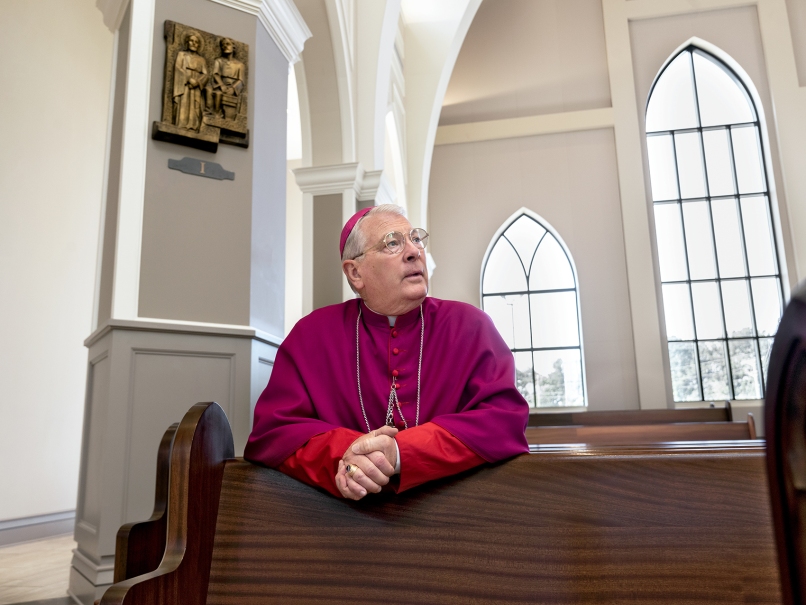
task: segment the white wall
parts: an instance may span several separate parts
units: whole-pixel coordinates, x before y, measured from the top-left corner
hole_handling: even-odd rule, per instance
[[[611,106],[601,0],[508,0],[482,3],[469,30],[455,64],[445,96],[439,122],[440,126],[505,118],[584,110]]]
[[[288,81],[286,154],[287,160],[286,183],[286,231],[284,335],[288,333],[303,315],[303,195],[296,181],[293,170],[303,165],[303,142],[300,100],[294,68],[290,66]]]
[[[0,71],[4,84],[0,89],[0,110],[3,116],[3,138],[0,144],[0,360],[0,461],[0,521],[75,509],[75,503],[83,413],[87,354],[82,342],[90,333],[96,266],[113,37],[104,25],[93,0],[3,0],[0,4]]]
[[[286,188],[286,233],[285,284],[285,336],[289,333],[299,319],[304,315],[303,310],[303,195],[295,180],[293,170],[302,166],[302,159],[287,159]]]
[[[484,253],[496,231],[518,208],[525,207],[541,216],[561,235],[574,260],[578,274],[588,400],[591,409],[638,409],[639,403],[619,194],[614,136],[611,128],[591,131],[437,146],[434,152],[429,198],[430,230],[433,236],[430,248],[438,265],[433,279],[431,292],[435,297],[460,300],[480,307],[480,271]]]
[[[727,51],[752,77],[767,116],[781,240],[791,285],[803,277],[806,226],[803,135],[806,124],[806,13],[802,0],[700,0],[695,3],[672,0],[511,0],[483,3],[466,37],[445,96],[430,177],[429,210],[433,252],[439,267],[432,286],[435,296],[453,297],[477,304],[480,262],[492,234],[508,215],[523,204],[549,220],[567,242],[579,268],[581,308],[591,408],[634,407],[635,388],[623,386],[636,379],[641,408],[672,406],[657,270],[642,127],[645,99],[655,75],[671,52],[695,35]],[[615,156],[599,141],[599,154],[579,153],[579,142],[596,140],[605,129],[614,133]],[[455,236],[458,223],[464,231],[460,255],[442,242]],[[736,403],[738,416],[752,410],[759,421],[760,401]],[[595,223],[623,238],[622,242],[608,242],[591,227]],[[620,339],[632,334],[632,346]],[[605,178],[610,172],[616,187]]]

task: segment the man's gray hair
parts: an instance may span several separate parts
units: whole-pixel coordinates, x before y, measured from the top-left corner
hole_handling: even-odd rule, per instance
[[[369,216],[381,214],[388,214],[406,217],[406,210],[401,206],[394,204],[383,204],[374,207],[361,218],[354,227],[346,240],[342,256],[342,261],[354,259],[363,253],[369,244],[367,240],[368,236],[360,227],[363,221]]]

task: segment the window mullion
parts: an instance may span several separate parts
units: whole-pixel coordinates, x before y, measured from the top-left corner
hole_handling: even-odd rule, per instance
[[[510,245],[519,261],[524,272],[526,279],[527,290],[529,289],[528,274],[526,270],[525,266],[517,249],[507,237],[505,232],[501,237]]]
[[[779,296],[779,317],[783,312],[784,299],[782,285],[780,259],[778,255],[778,240],[776,231],[772,223],[773,214],[772,209],[772,201],[770,193],[770,176],[767,172],[766,154],[763,142],[760,120],[758,116],[758,111],[756,108],[757,121],[755,125],[759,147],[761,166],[764,177],[764,192],[767,202],[768,215],[770,223],[770,230],[772,234],[772,239],[773,249],[778,277],[777,281]],[[760,359],[761,355],[760,341],[757,340],[757,347],[761,364],[759,368],[762,391],[762,396],[766,397],[766,382],[763,367],[763,360]],[[756,338],[760,338],[757,331]]]
[[[526,276],[527,282],[527,290],[531,292],[530,277],[533,266],[534,260],[539,249],[543,241],[548,233],[547,229],[541,237],[536,246],[529,264],[529,268]]]
[[[728,387],[730,399],[735,399],[735,395],[733,385],[733,375],[731,358],[727,341],[728,335],[726,320],[725,306],[721,287],[722,281],[715,235],[715,230],[712,205],[712,201],[709,195],[707,201],[711,226],[711,233],[713,245],[714,257],[717,280],[716,281],[720,304],[724,338],[723,340],[724,346],[724,353],[727,365],[728,375]],[[707,178],[707,167],[706,169],[706,180]]]
[[[682,211],[682,192],[681,188],[679,166],[677,161],[676,144],[675,136],[673,131],[671,138],[673,154],[678,191],[678,199],[677,204],[680,217],[680,222],[683,238],[683,244],[686,269],[686,273],[691,314],[692,327],[694,331],[695,339],[695,361],[698,371],[698,379],[700,400],[702,400],[703,394],[702,374],[697,337],[698,338],[695,312],[694,311],[691,278],[685,222]]]
[[[724,338],[723,343],[723,353],[728,373],[728,394],[730,398],[734,399],[732,364],[727,339],[728,334],[725,316],[725,308],[721,286],[721,273],[719,265],[718,250],[715,236],[715,232],[707,158],[704,143],[703,129],[699,104],[699,96],[693,62],[693,52],[691,56],[692,64],[692,72],[694,76],[694,89],[698,122],[700,126],[698,130],[705,178],[705,189],[708,212],[710,222],[717,290],[721,312]],[[700,358],[700,371],[703,401],[705,399],[705,394],[702,362]]]
[[[753,340],[755,347],[755,354],[757,362],[758,379],[762,398],[764,395],[765,387],[763,379],[763,373],[758,340],[758,331],[755,310],[755,305],[753,293],[753,284],[751,278],[744,225],[742,207],[742,196],[739,189],[737,172],[735,162],[735,154],[732,135],[732,126],[728,126],[727,130],[733,170],[734,184],[737,195],[736,200],[743,257],[746,274],[746,280],[749,299],[751,322],[753,330]]]
[[[701,148],[706,199],[710,213],[710,189],[708,179],[706,158],[703,139],[702,120],[695,67],[693,58],[694,52],[692,48],[689,48],[689,57],[691,69],[692,87],[695,99],[695,107],[697,119],[697,131]],[[687,256],[687,264],[689,283],[689,290],[692,303],[692,320],[694,324],[695,334],[695,344],[697,364],[699,371],[700,395],[702,400],[705,400],[704,377],[702,362],[699,349],[699,335],[697,329],[696,317],[693,307],[693,292],[690,269]],[[716,244],[714,239],[714,265],[718,266],[717,251]],[[687,250],[687,237],[685,229],[685,223],[683,219],[683,231],[684,244]],[[681,206],[681,220],[683,218]],[[724,319],[724,307],[723,310],[723,321]],[[722,289],[718,286],[718,290]]]

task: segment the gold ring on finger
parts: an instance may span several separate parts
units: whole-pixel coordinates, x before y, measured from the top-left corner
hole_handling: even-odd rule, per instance
[[[347,464],[345,469],[348,476],[352,478],[354,475],[359,469],[357,465],[351,464]]]

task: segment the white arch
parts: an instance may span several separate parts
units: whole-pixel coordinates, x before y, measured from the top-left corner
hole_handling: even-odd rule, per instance
[[[339,111],[341,127],[342,162],[351,162],[355,160],[355,93],[353,85],[355,70],[355,9],[354,2],[340,2],[336,0],[325,0],[328,24],[330,29],[332,52],[336,75],[339,103]]]
[[[300,59],[293,67],[294,73],[294,79],[297,89],[298,106],[300,122],[300,129],[302,153],[302,167],[312,166],[312,155],[311,120],[304,60]]]
[[[388,154],[389,157],[384,157],[384,173],[389,175],[389,180],[395,191],[397,204],[407,208],[406,187],[406,174],[404,169],[403,154],[403,149],[400,138],[400,130],[395,112],[391,109],[386,113],[385,126],[385,139],[384,146],[385,156]]]
[[[368,171],[384,169],[384,146],[386,135],[386,119],[388,107],[391,73],[401,7],[400,0],[387,0],[381,10],[381,3],[376,1],[365,6],[375,7],[374,15],[364,8],[359,14],[358,33],[358,63],[357,82],[359,104],[356,122],[358,143],[357,158]]]
[[[431,1],[432,10],[440,12],[443,18],[453,12],[452,20],[436,23],[425,20],[421,23],[409,23],[406,41],[406,75],[407,113],[406,136],[408,159],[408,191],[410,220],[427,229],[428,192],[434,143],[443,100],[461,47],[482,0],[456,0],[452,2],[441,0],[439,3]]]

